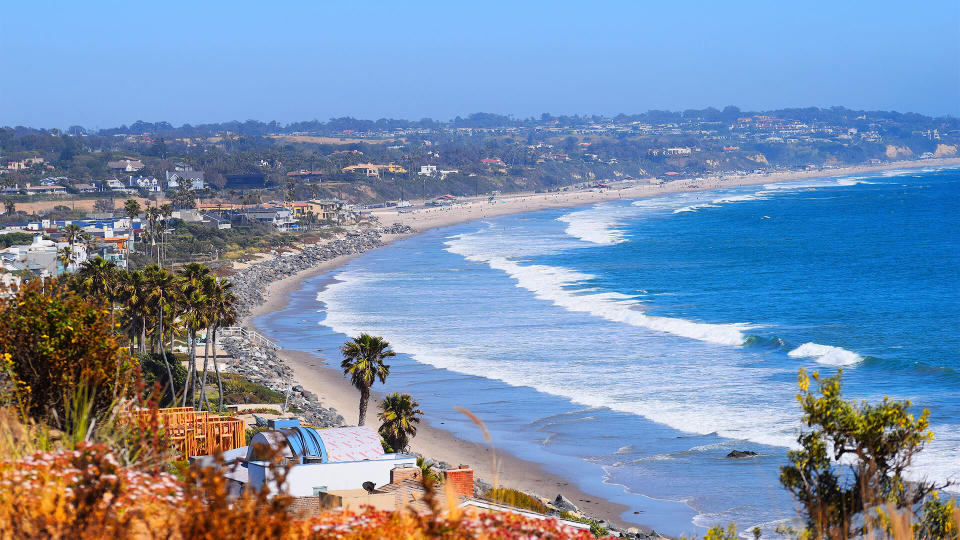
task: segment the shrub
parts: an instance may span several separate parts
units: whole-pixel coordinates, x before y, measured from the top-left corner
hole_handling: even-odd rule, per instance
[[[534,511],[540,513],[547,513],[547,508],[538,498],[514,489],[500,487],[488,490],[483,496],[493,501],[502,503]]]
[[[223,401],[225,405],[256,403],[282,403],[286,400],[284,394],[270,389],[263,385],[249,381],[238,375],[234,374],[221,374],[223,385],[224,397]]]
[[[923,410],[919,416],[913,415],[910,401],[897,401],[886,398],[879,404],[853,403],[842,400],[841,387],[842,371],[833,377],[821,378],[816,372],[809,376],[802,369],[797,380],[801,391],[797,398],[803,409],[803,422],[806,428],[798,437],[800,449],[788,451],[789,465],[781,467],[781,482],[801,504],[808,535],[817,538],[848,538],[871,535],[883,531],[894,536],[898,525],[913,522],[915,531],[933,530],[943,534],[949,521],[944,518],[956,509],[953,502],[945,503],[936,499],[936,486],[926,481],[907,481],[904,475],[914,457],[934,436],[929,427],[929,410]],[[817,390],[810,389],[811,377],[817,384]]]
[[[0,301],[0,352],[3,356],[3,371],[13,398],[22,413],[34,419],[45,420],[66,415],[66,402],[83,386],[92,391],[92,413],[98,417],[117,400],[133,393],[133,361],[116,339],[112,330],[108,311],[103,307],[89,303],[52,280],[43,286],[36,280],[22,287],[15,296]]]

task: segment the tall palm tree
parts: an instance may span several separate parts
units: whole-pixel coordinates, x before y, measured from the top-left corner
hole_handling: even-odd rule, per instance
[[[389,373],[389,366],[383,363],[385,359],[397,355],[394,351],[389,349],[389,343],[381,337],[377,337],[363,332],[357,337],[344,343],[341,348],[341,352],[344,358],[341,364],[345,376],[349,376],[353,385],[360,391],[360,396],[358,426],[364,425],[370,389],[375,380],[379,379],[383,384]]]
[[[139,352],[146,352],[146,320],[148,308],[147,283],[144,274],[138,270],[123,272],[118,295],[125,310],[129,323],[130,350],[133,351],[133,342],[139,338]]]
[[[151,244],[151,256],[153,256],[154,249],[156,250],[157,264],[159,264],[159,248],[157,248],[157,239],[159,232],[157,229],[158,223],[162,215],[161,209],[157,207],[150,207],[146,209],[146,214],[148,225],[148,233]]]
[[[393,393],[385,397],[380,404],[380,412],[378,416],[382,423],[379,429],[379,433],[395,452],[400,452],[406,449],[410,438],[416,435],[417,430],[416,426],[424,412],[418,408],[419,404],[409,394]]]
[[[232,290],[232,282],[218,279],[216,291],[211,299],[211,325],[212,346],[214,353],[214,367],[216,374],[218,390],[218,410],[223,410],[223,386],[218,364],[216,360],[216,353],[217,333],[218,329],[234,324],[239,316],[236,309],[237,299]]]
[[[61,231],[64,235],[68,243],[68,247],[60,253],[58,253],[58,258],[63,265],[66,272],[70,264],[74,262],[75,258],[75,251],[74,247],[77,241],[80,240],[83,234],[83,230],[80,226],[71,223],[65,226]]]
[[[176,278],[168,271],[156,265],[149,265],[143,270],[146,280],[146,289],[147,303],[152,312],[156,314],[155,319],[157,336],[156,341],[159,345],[161,355],[168,375],[171,397],[171,404],[176,402],[176,389],[172,371],[164,347],[164,318],[176,300],[176,295],[174,291],[176,287]]]
[[[197,332],[205,327],[205,315],[203,311],[209,302],[204,290],[203,283],[205,277],[209,275],[209,269],[204,265],[197,263],[189,263],[179,270],[177,274],[179,278],[184,311],[183,321],[189,335],[189,346],[190,362],[188,368],[188,384],[184,391],[182,406],[186,406],[188,390],[191,395],[196,395],[193,391],[196,372],[196,349],[195,344]]]
[[[80,239],[83,234],[83,229],[79,226],[72,223],[67,225],[63,228],[62,232],[66,238],[68,243],[72,246]]]
[[[165,250],[163,249],[167,227],[167,223],[172,215],[173,211],[172,204],[166,203],[160,206],[161,218],[162,218],[161,227],[161,245],[159,250],[158,248],[158,253],[165,254]],[[161,255],[161,262],[163,257]]]
[[[199,311],[200,315],[199,322],[203,324],[206,331],[202,376],[200,384],[200,394],[201,406],[209,408],[209,404],[206,398],[206,386],[212,330],[211,329],[215,322],[215,309],[216,297],[220,292],[217,278],[212,275],[207,275],[203,278],[201,287],[206,301]],[[217,354],[214,349],[214,356]]]
[[[129,263],[130,253],[132,249],[135,238],[133,227],[133,219],[138,216],[141,210],[140,203],[134,199],[127,199],[124,204],[124,212],[131,221],[130,230],[130,241],[128,245],[127,253],[128,269],[129,267]]]
[[[75,281],[81,290],[91,298],[99,299],[109,302],[111,322],[112,327],[115,305],[114,304],[118,290],[118,286],[120,279],[119,270],[115,263],[98,256],[83,263],[74,276]]]

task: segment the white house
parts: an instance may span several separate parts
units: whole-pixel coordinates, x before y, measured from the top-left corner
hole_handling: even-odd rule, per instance
[[[205,188],[203,171],[198,171],[186,166],[177,166],[175,170],[166,172],[167,189],[178,189],[182,183],[190,190],[200,190]]]
[[[140,176],[136,177],[130,176],[128,183],[129,187],[136,189],[142,189],[151,192],[159,192],[163,190],[160,182],[156,177],[146,177]]]
[[[247,448],[246,460],[247,485],[254,490],[268,489],[274,492],[284,489],[287,494],[296,497],[308,497],[327,492],[362,489],[365,482],[372,482],[376,487],[391,483],[393,469],[404,469],[416,467],[416,457],[408,454],[384,454],[379,435],[373,428],[366,426],[323,429],[319,430],[300,426],[298,420],[276,421],[276,429],[255,434]],[[295,463],[287,474],[285,486],[280,487],[274,483],[270,474],[270,463],[267,458],[267,448],[278,449],[283,456]]]

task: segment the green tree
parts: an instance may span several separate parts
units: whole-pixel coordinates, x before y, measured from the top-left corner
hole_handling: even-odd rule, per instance
[[[381,337],[377,337],[363,332],[357,337],[344,343],[341,348],[341,352],[344,358],[341,364],[344,374],[350,377],[352,383],[360,392],[358,427],[364,424],[371,386],[377,378],[383,383],[389,373],[389,366],[384,363],[385,358],[395,356],[395,352],[389,348],[389,343]]]
[[[382,423],[379,429],[379,433],[395,452],[401,452],[407,449],[409,443],[409,439],[415,436],[417,431],[417,426],[423,413],[419,408],[419,403],[408,394],[394,393],[385,397],[380,404],[380,412],[378,416]]]
[[[8,216],[12,216],[16,213],[16,209],[15,202],[9,198],[5,198],[4,201],[4,206],[5,212]]]
[[[926,481],[905,481],[904,474],[916,455],[934,437],[929,427],[929,410],[923,410],[919,417],[912,414],[910,401],[896,401],[886,397],[881,404],[853,403],[841,399],[841,372],[832,377],[821,378],[818,373],[811,374],[817,390],[810,389],[811,377],[802,369],[797,380],[801,391],[797,398],[803,410],[803,423],[806,429],[797,437],[801,449],[788,451],[789,465],[781,467],[780,481],[802,505],[807,534],[815,538],[849,538],[869,535],[871,531],[888,529],[891,513],[915,512],[937,487]],[[922,514],[918,516],[920,523],[926,521]]]

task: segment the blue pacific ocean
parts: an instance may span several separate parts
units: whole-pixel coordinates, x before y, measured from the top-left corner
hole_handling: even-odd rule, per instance
[[[629,506],[624,518],[672,535],[702,533],[704,527],[736,521],[741,531],[757,526],[768,530],[795,517],[795,505],[778,483],[779,469],[801,426],[796,381],[800,367],[830,375],[842,369],[846,397],[876,401],[890,395],[930,409],[935,439],[922,453],[912,473],[940,481],[960,477],[960,170],[927,168],[742,187],[500,217],[427,232],[368,253],[331,272],[307,280],[286,308],[256,321],[284,346],[337,358],[337,346],[362,330],[384,336],[399,353],[384,391],[407,391],[420,401],[430,423],[466,439],[482,441],[479,431],[452,407],[467,407],[485,421],[497,446],[574,481],[585,491]],[[725,458],[734,449],[758,452],[749,459]]]

